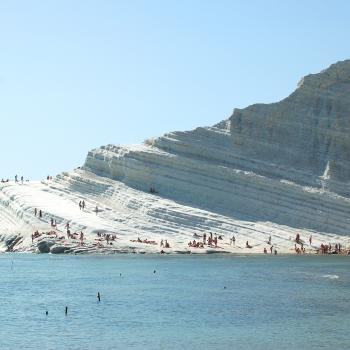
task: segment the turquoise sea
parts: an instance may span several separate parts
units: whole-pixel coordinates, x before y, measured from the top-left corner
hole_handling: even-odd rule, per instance
[[[342,256],[188,256],[121,255],[107,256],[73,256],[2,254],[0,260],[0,349],[211,349],[350,349],[350,257]],[[101,293],[101,303],[97,299],[97,292]],[[66,305],[69,312],[65,316]]]

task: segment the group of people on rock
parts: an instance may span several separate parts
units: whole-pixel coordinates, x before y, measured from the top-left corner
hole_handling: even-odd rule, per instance
[[[218,240],[223,240],[223,238],[221,235],[217,236],[214,237],[212,232],[209,232],[209,233],[208,237],[206,233],[202,234],[204,235],[199,235],[196,233],[194,233],[193,237],[198,239],[196,240],[195,238],[193,241],[189,241],[188,244],[189,247],[200,248],[204,248],[204,245],[207,245],[211,247],[218,247]],[[202,238],[202,240],[199,239]]]
[[[204,248],[204,243],[199,241],[193,240],[194,241],[190,241],[188,244],[189,247],[200,248]]]
[[[79,208],[80,210],[84,210],[85,208],[85,201],[83,200],[81,201],[79,201]]]
[[[316,253],[325,254],[340,254],[345,253],[345,250],[343,250],[340,243],[336,243],[333,247],[331,243],[326,244],[322,243],[321,243],[320,247],[316,249]],[[306,250],[304,246],[305,244],[303,240],[301,238],[299,233],[297,233],[295,239],[295,244],[294,249],[297,254],[307,253],[306,252]],[[313,239],[312,235],[310,235],[308,241],[309,241],[309,245],[312,246]]]
[[[33,244],[34,239],[40,237],[42,235],[38,230],[36,231],[31,235],[32,242]]]
[[[16,183],[19,182],[18,176],[16,173],[15,177],[15,181]],[[24,179],[24,178],[25,177],[21,176],[20,180],[23,185]]]
[[[270,254],[271,254],[275,253],[273,254],[277,255],[277,249],[273,249],[273,245],[271,245],[269,251],[270,249]],[[264,254],[268,254],[267,248],[265,246],[264,249]]]
[[[297,246],[297,244],[295,244],[294,249],[297,254],[306,253],[306,250],[302,242],[300,247]]]
[[[343,251],[340,243],[336,243],[333,248],[331,244],[332,243],[326,244],[321,243],[320,248],[318,251],[319,253],[324,254],[341,254]]]
[[[306,253],[306,250],[304,246],[305,242],[301,239],[301,237],[299,233],[297,233],[295,237],[295,240],[294,251],[298,254]],[[309,238],[309,243],[311,247],[312,241],[312,235],[310,235]]]
[[[14,177],[15,184],[16,183],[17,183],[21,182],[23,185],[24,181],[29,181],[28,179],[26,180],[24,178],[24,176],[22,176],[19,178],[20,177],[16,174]],[[5,181],[2,177],[1,182],[2,183],[8,183],[10,180],[7,178]],[[52,176],[47,176],[46,179],[48,180],[52,180]]]
[[[131,242],[138,243],[142,243],[156,245],[157,243],[156,241],[152,240],[148,240],[147,238],[143,240],[139,239],[141,238],[139,237],[135,240],[130,240]],[[163,239],[161,242],[161,247],[163,243]]]
[[[101,239],[107,240],[106,241],[106,243],[109,244],[111,242],[116,240],[117,238],[117,236],[113,234],[105,233],[103,233],[97,232],[97,236]]]
[[[34,216],[39,216],[37,217],[42,218],[43,214],[42,215],[42,211],[40,208],[39,211],[36,207],[34,210]]]
[[[56,238],[60,239],[64,239],[64,236],[58,236],[57,232],[53,230],[46,232],[42,232],[40,233],[37,229],[31,236],[32,242],[33,244],[34,239],[41,237],[41,236],[47,234],[45,235],[54,236]]]
[[[54,220],[51,216],[50,221],[51,227],[57,228],[57,223],[55,218]]]
[[[64,226],[66,230],[67,238],[70,239],[80,239],[81,243],[83,243],[84,236],[83,231],[80,232],[80,236],[77,232],[71,233],[70,226],[70,224],[68,220],[65,226]]]
[[[167,240],[163,240],[163,238],[160,243],[160,247],[166,248],[170,248],[170,245]]]
[[[80,234],[76,232],[72,233],[71,233],[70,229],[67,229],[67,237],[68,239],[72,239],[76,240],[79,239],[82,245],[84,240],[84,234],[82,230],[80,233]]]

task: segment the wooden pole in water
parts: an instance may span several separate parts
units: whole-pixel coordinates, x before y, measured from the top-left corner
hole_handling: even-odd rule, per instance
[[[68,306],[66,306],[65,309],[65,315],[67,315],[68,311]]]
[[[97,296],[99,303],[101,301],[100,294],[98,291]]]

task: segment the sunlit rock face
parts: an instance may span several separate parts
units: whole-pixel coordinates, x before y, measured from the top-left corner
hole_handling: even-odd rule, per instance
[[[350,213],[350,140],[349,136],[350,120],[350,60],[335,64],[318,74],[312,74],[303,78],[294,92],[282,101],[271,104],[256,104],[243,109],[236,109],[230,118],[212,127],[199,128],[188,132],[173,132],[152,140],[147,140],[144,144],[124,146],[109,145],[90,151],[83,168],[101,176],[108,177],[145,192],[154,191],[161,197],[234,217],[258,221],[268,221],[287,226],[325,232],[348,234]]]
[[[310,183],[317,186],[320,178],[327,180],[327,185],[336,192],[349,194],[348,184],[350,177],[350,142],[349,138],[350,116],[350,61],[344,61],[333,65],[326,70],[318,74],[309,75],[302,79],[297,90],[285,99],[278,103],[266,105],[254,105],[242,110],[236,110],[231,118],[231,133],[236,152],[247,158],[256,159],[265,163],[272,163],[293,170],[304,172],[310,175]],[[301,180],[294,172],[291,178],[297,182]]]

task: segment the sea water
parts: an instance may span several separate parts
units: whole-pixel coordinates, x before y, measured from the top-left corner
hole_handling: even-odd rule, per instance
[[[350,349],[350,258],[343,256],[164,256],[147,255],[73,256],[2,254],[0,260],[0,349],[205,349]],[[96,298],[99,291],[101,302]],[[69,311],[65,316],[66,305]]]

